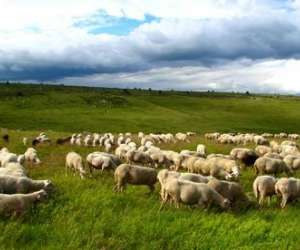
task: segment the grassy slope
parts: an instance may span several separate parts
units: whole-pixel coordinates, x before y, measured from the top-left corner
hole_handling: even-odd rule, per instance
[[[287,248],[298,249],[300,229],[298,225],[299,204],[294,204],[283,210],[278,209],[275,199],[270,207],[259,210],[254,208],[244,211],[221,212],[215,209],[208,211],[184,208],[178,209],[168,206],[161,213],[157,212],[159,207],[158,190],[151,196],[146,196],[147,189],[143,187],[129,187],[124,194],[112,193],[113,179],[110,172],[99,175],[94,179],[80,181],[77,176],[65,175],[64,166],[64,158],[67,152],[75,150],[84,156],[95,149],[90,148],[43,146],[38,149],[43,161],[42,167],[29,168],[29,174],[34,178],[48,178],[54,181],[57,190],[50,200],[20,219],[0,219],[0,249],[21,248],[75,249],[80,248],[97,249],[103,247],[107,249],[191,249],[195,248],[204,249],[212,248],[219,249],[282,249]],[[290,98],[276,99],[256,97],[256,99],[240,97],[236,98],[220,97],[213,98],[205,97],[189,97],[181,95],[153,96],[142,93],[138,96],[121,96],[127,100],[125,105],[117,99],[118,107],[109,108],[96,98],[96,107],[89,108],[80,96],[95,96],[96,93],[76,89],[71,91],[62,89],[38,96],[30,86],[31,98],[0,97],[0,127],[21,128],[29,130],[50,129],[60,131],[90,130],[95,131],[118,131],[159,130],[163,131],[192,130],[239,130],[298,131],[297,101]],[[208,146],[209,152],[229,153],[231,146],[220,146],[205,141],[200,137],[196,137],[191,144],[169,145],[162,146],[176,150],[183,148],[193,149],[198,142],[205,142]],[[21,137],[35,135],[37,132],[10,131],[12,142],[9,146],[10,150],[20,153],[26,149],[21,143]],[[243,173],[241,181],[247,192],[251,193],[251,184],[254,177],[250,169]],[[66,134],[59,132],[49,132],[51,137],[55,138]],[[0,93],[15,93],[13,87]],[[76,113],[71,116],[77,119],[76,123],[70,117],[71,110]],[[21,89],[27,96],[27,90]],[[54,107],[60,104],[60,108]]]
[[[158,131],[175,132],[183,130],[208,131],[280,131],[285,130],[291,132],[297,132],[300,119],[300,99],[291,97],[269,98],[258,96],[225,95],[209,94],[188,94],[171,92],[160,95],[156,92],[130,91],[130,95],[118,90],[96,90],[85,88],[70,88],[39,86],[28,86],[24,87],[16,85],[10,86],[0,85],[0,121],[1,127],[29,130],[41,129],[59,131],[108,131],[113,132],[128,131],[137,132],[141,130],[148,132]],[[24,97],[16,97],[21,92]]]

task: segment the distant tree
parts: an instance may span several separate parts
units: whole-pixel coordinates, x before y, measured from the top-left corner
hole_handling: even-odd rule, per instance
[[[248,96],[250,96],[250,92],[248,91],[247,90],[245,94]]]
[[[18,97],[23,97],[24,96],[23,92],[19,91],[16,93],[17,98]]]
[[[10,85],[10,82],[8,81],[6,81],[6,85]]]
[[[123,93],[127,95],[130,95],[130,91],[127,89],[123,89]]]
[[[150,92],[153,90],[150,88],[147,90]]]
[[[159,89],[158,94],[161,95],[162,93],[161,89],[160,91]]]

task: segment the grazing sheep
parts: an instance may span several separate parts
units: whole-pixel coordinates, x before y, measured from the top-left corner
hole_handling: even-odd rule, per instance
[[[22,215],[36,203],[42,201],[44,201],[47,197],[48,196],[46,191],[44,190],[40,190],[29,194],[0,194],[0,214],[3,215],[8,216],[15,215],[13,216],[18,216]]]
[[[282,156],[277,153],[267,153],[263,156],[265,157],[277,159],[281,159],[282,160],[283,159]]]
[[[108,153],[112,151],[112,147],[113,147],[111,143],[109,141],[105,141],[104,145],[106,153],[107,152]]]
[[[292,178],[280,178],[275,185],[275,190],[276,194],[280,197],[282,197],[281,206],[281,208],[284,208],[286,205],[288,201],[292,201],[298,199],[300,196],[300,179]]]
[[[114,169],[119,165],[121,164],[121,161],[118,156],[111,154],[103,152],[94,152],[87,155],[86,160],[88,164],[88,165],[91,175],[93,171],[93,169],[101,169],[102,171],[107,168]]]
[[[33,148],[28,148],[24,154],[25,158],[25,161],[29,162],[32,165],[33,164],[37,165],[41,163],[40,159],[38,158],[37,151]]]
[[[65,138],[59,138],[56,140],[56,144],[59,145],[63,145],[67,143],[70,143],[70,139],[71,141],[72,137],[67,137]]]
[[[184,133],[179,133],[175,134],[175,137],[178,141],[189,142],[188,137],[188,135]]]
[[[204,176],[200,174],[188,173],[180,173],[179,180],[185,180],[198,183],[209,183],[207,182],[214,177],[211,176]]]
[[[229,155],[219,154],[210,154],[205,158],[207,159],[216,158],[216,157],[228,159],[232,159],[233,158]]]
[[[219,179],[223,179],[230,180],[239,176],[239,171],[237,166],[236,166],[234,161],[228,160],[231,162],[226,162],[227,159],[220,158],[216,158],[206,159],[200,158],[196,160],[192,159],[188,160],[187,164],[189,172],[192,172],[201,174],[207,176],[212,176]],[[226,169],[230,169],[230,172],[228,170]],[[230,173],[231,171],[233,174]],[[221,161],[224,160],[226,161]]]
[[[151,192],[155,190],[155,184],[157,180],[157,174],[155,170],[151,168],[134,165],[124,164],[122,164],[116,168],[114,175],[115,180],[116,184],[114,188],[115,192],[116,191],[122,192],[125,189],[127,184],[138,185],[144,185],[148,186]]]
[[[269,141],[265,138],[263,136],[257,135],[255,136],[254,137],[254,143],[257,145],[269,145]]]
[[[148,165],[153,165],[153,161],[151,157],[146,153],[138,151],[131,150],[126,153],[126,159],[127,163],[131,164],[132,163],[138,163]]]
[[[284,172],[289,175],[290,174],[292,174],[292,170],[288,168],[288,167],[284,161],[283,160],[265,157],[259,157],[254,164],[256,175],[261,174],[259,175],[268,174],[278,174]]]
[[[275,134],[274,137],[277,138],[282,138],[280,139],[284,138],[287,138],[288,137],[287,133],[282,133],[278,134]]]
[[[161,151],[173,165],[169,168],[174,168],[177,172],[180,169],[182,161],[183,161],[184,157],[185,156],[181,155],[178,153],[174,151],[170,150],[163,150]]]
[[[206,156],[206,146],[203,144],[198,144],[196,150],[196,151],[202,155],[202,156]]]
[[[162,202],[161,207],[165,204],[169,197],[175,202],[175,206],[179,208],[179,202],[189,205],[196,205],[202,207],[209,207],[213,204],[225,209],[229,208],[230,204],[229,200],[225,198],[213,189],[206,184],[202,183],[197,183],[178,179],[174,178],[167,179],[165,186],[165,196]]]
[[[242,187],[239,183],[226,181],[220,180],[214,178],[210,180],[209,180],[207,184],[209,186],[212,188],[225,198],[227,198],[231,203],[235,203],[240,201],[244,202],[248,202],[249,200],[244,191]]]
[[[0,176],[0,193],[10,194],[19,193],[28,193],[42,189],[46,190],[47,191],[51,191],[53,187],[52,181],[48,180],[33,180],[29,178],[25,177],[4,176]]]
[[[160,152],[155,152],[151,154],[150,155],[150,156],[156,168],[160,166],[168,167],[172,164],[170,162],[164,154]]]
[[[3,166],[8,163],[11,162],[23,163],[24,159],[23,155],[21,155],[19,156],[13,153],[8,152],[4,151],[3,150],[0,154],[0,166]]]
[[[275,195],[275,190],[276,178],[272,177],[274,176],[263,175],[263,176],[257,176],[253,183],[253,190],[255,198],[256,198],[260,205],[263,205],[264,200],[268,197],[270,202],[272,196]]]
[[[271,147],[263,145],[260,145],[255,148],[255,152],[258,154],[256,155],[263,156],[268,153],[271,153],[272,151]]]
[[[283,146],[290,146],[297,147],[297,143],[294,141],[284,140],[286,141],[282,141],[280,145]]]
[[[246,148],[235,148],[231,150],[230,155],[233,159],[237,160],[244,164],[246,166],[253,165],[254,163],[258,157],[258,155],[253,150]]]
[[[115,155],[121,159],[124,160],[126,159],[126,153],[129,151],[133,149],[129,148],[131,147],[125,144],[121,144],[120,146],[115,149]]]
[[[272,152],[276,153],[280,153],[281,151],[281,147],[278,142],[277,142],[273,140],[273,141],[270,142],[270,146],[272,150]]]
[[[300,135],[298,134],[289,134],[288,137],[289,139],[294,140],[298,140],[300,137]]]
[[[69,152],[66,157],[65,165],[67,170],[68,168],[75,172],[78,172],[82,180],[86,174],[86,170],[85,172],[84,167],[83,161],[81,156],[75,152]]]
[[[162,169],[164,170],[159,171],[157,177],[158,181],[159,180],[161,187],[161,199],[162,197],[162,200],[165,195],[165,190],[164,186],[167,181],[168,178],[177,178],[181,180],[185,180],[194,182],[199,183],[207,183],[212,177],[203,176],[199,174],[187,173],[182,173],[174,171],[170,171],[166,169]]]
[[[264,133],[260,136],[263,136],[265,138],[270,138],[274,137],[274,135],[270,133]]]
[[[83,141],[85,147],[86,146],[89,147],[87,146],[92,146],[93,140],[92,136],[89,134],[87,135],[86,135]]]
[[[77,135],[75,134],[74,133],[71,137],[70,142],[71,145],[75,145],[75,143]]]
[[[116,169],[117,166],[115,162],[108,156],[102,154],[93,158],[90,165],[89,164],[90,170],[91,174],[92,173],[92,169],[101,169],[101,173],[102,172],[106,169]]]
[[[293,171],[298,170],[300,169],[300,155],[288,155],[286,156],[285,156],[283,160],[289,168],[290,169]]]
[[[182,150],[180,153],[180,155],[187,156],[195,156],[200,157],[204,157],[206,156],[201,153],[196,151],[186,150]]]
[[[75,145],[80,146],[82,145],[82,135],[80,134],[79,133],[76,137],[75,141]]]
[[[287,155],[298,155],[296,154],[300,155],[300,152],[298,148],[299,147],[287,145],[281,145],[280,148],[280,155],[284,157]]]
[[[186,158],[182,161],[182,168],[186,169],[189,172],[194,173],[198,173],[200,172],[199,167],[205,160],[206,159],[199,157],[195,156],[191,156]]]
[[[11,163],[7,163],[1,168],[0,169],[0,176],[9,175],[9,176],[20,177],[27,177],[27,174],[25,168],[19,163],[13,162],[9,162]]]
[[[239,167],[235,161],[235,160],[217,157],[216,158],[212,158],[207,160],[208,164],[209,165],[211,170],[216,170],[217,172],[221,171],[218,169],[222,169],[231,175],[231,177],[238,178],[239,178],[240,174],[240,170]],[[217,179],[219,175],[215,175],[214,171],[210,173],[212,174],[211,175],[216,177]],[[228,175],[227,179],[229,177]],[[222,179],[221,177],[220,179]],[[224,176],[223,177],[224,179]]]

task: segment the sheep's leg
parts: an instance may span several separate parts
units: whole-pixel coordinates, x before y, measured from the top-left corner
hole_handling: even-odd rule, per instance
[[[200,198],[197,205],[202,208],[204,207],[204,204],[202,200]]]
[[[284,208],[286,205],[288,200],[288,196],[286,195],[282,195],[281,208]]]
[[[161,198],[161,200],[164,200],[166,195],[166,193],[164,188],[161,188],[160,194]]]
[[[118,185],[116,184],[113,189],[114,192],[117,192],[118,190]]]
[[[167,196],[163,198],[161,202],[161,205],[159,209],[160,212],[163,208],[167,201]]]
[[[272,205],[271,204],[271,196],[268,196],[268,206]]]
[[[258,199],[259,199],[259,205],[262,206],[263,206],[264,200],[264,196],[265,195],[261,194]]]
[[[93,177],[93,167],[89,162],[88,165],[89,171],[90,173],[90,177]]]

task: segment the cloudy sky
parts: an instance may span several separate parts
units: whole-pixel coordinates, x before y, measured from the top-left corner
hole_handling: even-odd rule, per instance
[[[266,92],[281,92],[300,93],[300,0],[126,0],[0,0],[0,80],[6,80],[30,82],[44,82],[80,85],[139,88],[195,90],[239,91]]]

